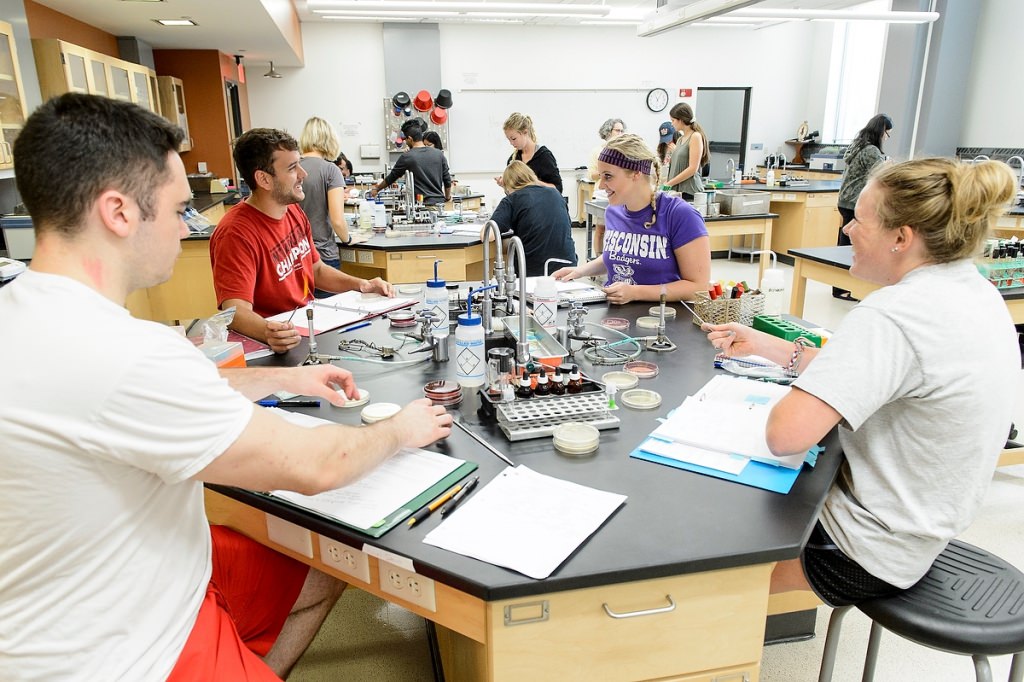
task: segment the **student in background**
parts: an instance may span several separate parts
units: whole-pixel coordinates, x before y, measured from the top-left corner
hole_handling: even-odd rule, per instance
[[[658,301],[663,287],[669,300],[691,300],[697,291],[706,291],[711,269],[708,232],[701,217],[693,207],[681,199],[658,192],[655,187],[660,169],[658,159],[638,135],[627,134],[610,141],[599,156],[600,187],[607,192],[609,204],[605,214],[606,224],[603,256],[580,266],[563,268],[554,273],[556,279],[566,280],[606,273],[605,292],[610,303],[626,303],[632,301]]]
[[[995,161],[971,166],[947,159],[919,159],[876,170],[857,200],[854,219],[844,227],[853,247],[852,276],[883,286],[852,309],[823,349],[807,348],[738,324],[710,325],[708,337],[715,348],[731,356],[758,355],[800,372],[791,392],[774,407],[767,422],[767,443],[775,454],[803,453],[837,426],[845,460],[801,558],[779,563],[773,575],[772,593],[811,588],[829,605],[839,606],[893,594],[917,583],[949,541],[967,528],[982,502],[1012,421],[1020,356],[1015,330],[1004,301],[973,264],[991,227],[1015,192],[1015,180],[1006,165]]]
[[[533,171],[522,161],[512,161],[503,172],[503,185],[506,195],[494,210],[491,217],[503,232],[509,231],[522,240],[526,259],[527,276],[544,275],[544,262],[550,258],[561,258],[576,266],[577,258],[571,235],[571,226],[568,214],[564,209],[564,200],[555,189],[539,182]]]
[[[338,156],[334,159],[334,163],[341,171],[343,176],[346,180],[354,174],[354,168],[351,161],[343,152],[339,152]]]
[[[889,136],[893,126],[891,118],[885,114],[876,114],[859,132],[844,154],[845,168],[838,198],[838,209],[841,215],[841,221],[837,243],[840,246],[850,245],[850,241],[843,228],[853,219],[855,206],[872,170],[886,159],[882,149],[884,140]],[[846,300],[853,300],[849,291],[833,287],[833,296]]]
[[[688,201],[692,201],[697,193],[703,192],[704,188],[700,173],[702,167],[710,162],[710,154],[708,141],[702,127],[696,121],[690,104],[680,102],[674,105],[670,112],[670,117],[673,127],[681,134],[672,155],[666,184],[679,193]]]
[[[600,127],[598,133],[603,143],[593,150],[588,168],[588,174],[590,179],[596,182],[599,178],[599,173],[597,167],[598,156],[606,143],[626,132],[626,126],[621,119],[607,119]],[[603,239],[605,228],[604,220],[595,218],[593,237],[591,246],[593,253],[600,254],[603,247]],[[595,186],[592,198],[603,200],[607,198],[606,194]]]
[[[671,121],[667,121],[662,123],[659,129],[659,142],[656,149],[656,154],[661,166],[661,172],[659,184],[663,186],[667,184],[669,168],[671,162],[671,158],[676,146],[676,140],[679,134],[675,129]]]
[[[299,344],[300,336],[293,323],[272,321],[265,318],[308,304],[315,288],[331,292],[357,291],[393,296],[392,285],[379,278],[368,280],[354,277],[324,264],[314,246],[310,222],[298,205],[305,196],[302,186],[306,173],[301,164],[297,143],[287,132],[257,127],[244,133],[234,143],[233,157],[240,173],[252,189],[252,196],[232,207],[221,220],[211,239],[210,249],[215,291],[219,308],[236,308],[231,328],[240,333],[268,344],[276,353],[283,353]]]
[[[182,218],[192,196],[178,151],[183,132],[158,115],[110,98],[72,93],[52,98],[32,112],[15,142],[17,188],[33,218],[37,241],[31,267],[0,291],[0,318],[33,334],[0,334],[0,412],[3,551],[0,557],[0,678],[8,682],[27,680],[281,680],[305,650],[345,585],[223,526],[210,526],[204,510],[204,482],[261,490],[288,489],[310,494],[348,484],[405,447],[421,447],[450,434],[451,417],[425,399],[415,401],[393,418],[370,426],[299,427],[252,402],[278,390],[320,397],[338,406],[358,393],[350,372],[330,365],[218,370],[193,344],[167,326],[134,318],[124,308],[130,293],[167,281],[188,231]],[[61,371],[40,372],[38,368],[60,356]],[[102,333],[79,334],[69,345],[68,330],[89,328]],[[67,149],[76,149],[76,163],[68,164]]]
[[[545,146],[537,144],[537,138],[531,117],[520,113],[516,112],[509,115],[503,125],[503,132],[514,150],[508,159],[507,164],[515,160],[523,161],[532,169],[541,182],[555,188],[561,195],[563,190],[562,180],[560,175],[555,157],[551,151]],[[503,181],[500,176],[494,179],[500,187]]]
[[[415,193],[422,196],[424,205],[442,204],[451,199],[452,182],[446,157],[440,149],[429,147],[424,144],[425,124],[421,119],[412,119],[403,123],[402,130],[411,148],[399,157],[388,176],[368,190],[373,197],[382,189],[392,184],[408,171],[413,173]]]
[[[423,134],[423,142],[425,146],[432,147],[442,151],[444,150],[443,144],[440,136],[436,131],[428,130]]]
[[[305,124],[299,137],[299,146],[302,156],[300,163],[306,174],[302,181],[304,198],[298,203],[310,221],[315,246],[323,263],[336,269],[340,269],[340,257],[336,236],[345,246],[352,243],[344,210],[346,188],[343,172],[329,159],[335,159],[339,152],[339,143],[333,127],[328,121],[318,117],[311,117]],[[329,295],[326,291],[317,295]]]

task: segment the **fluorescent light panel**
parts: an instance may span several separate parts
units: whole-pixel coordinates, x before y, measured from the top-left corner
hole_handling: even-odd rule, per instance
[[[197,26],[197,23],[190,19],[154,19],[155,22],[164,26]]]
[[[594,5],[577,5],[550,3],[486,2],[473,1],[461,2],[444,1],[436,2],[419,2],[407,0],[399,0],[392,2],[385,0],[309,0],[307,7],[315,13],[327,16],[334,10],[356,10],[368,13],[390,12],[394,11],[412,13],[439,11],[448,11],[471,14],[493,15],[497,13],[518,15],[573,16],[587,16],[596,17],[607,16],[612,10],[606,6]]]

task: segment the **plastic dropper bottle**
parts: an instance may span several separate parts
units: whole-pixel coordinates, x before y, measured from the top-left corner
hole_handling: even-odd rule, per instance
[[[551,394],[551,390],[546,372],[542,367],[539,373],[536,387],[534,390],[535,395],[540,396],[546,396]]]
[[[556,368],[552,379],[550,383],[550,393],[553,395],[564,395],[566,391],[564,380],[560,367]]]
[[[533,396],[533,392],[529,370],[524,368],[516,391],[516,397],[521,399],[532,398]]]
[[[583,385],[582,378],[579,372],[578,365],[573,364],[569,377],[566,392],[572,394],[581,393],[583,389]]]

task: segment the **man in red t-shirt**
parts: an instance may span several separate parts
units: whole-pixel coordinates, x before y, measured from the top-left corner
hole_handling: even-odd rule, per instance
[[[299,164],[300,156],[297,141],[284,131],[256,127],[236,139],[233,155],[239,171],[252,190],[250,197],[230,210],[220,221],[211,240],[211,261],[218,304],[222,310],[234,306],[236,310],[231,329],[266,343],[276,352],[283,353],[299,344],[300,337],[292,322],[274,322],[264,318],[307,304],[312,299],[314,288],[332,292],[355,290],[393,296],[392,286],[378,277],[370,280],[354,277],[322,263],[314,246],[309,220],[297,204],[305,197],[301,183],[307,174]]]

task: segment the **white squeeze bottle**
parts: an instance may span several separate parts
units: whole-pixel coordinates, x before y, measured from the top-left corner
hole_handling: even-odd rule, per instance
[[[765,270],[760,284],[760,289],[765,298],[764,315],[779,316],[783,313],[784,297],[785,293],[784,288],[784,280],[782,271],[777,268],[770,268]]]
[[[469,305],[467,313],[458,316],[458,323],[455,334],[455,359],[457,382],[464,387],[476,387],[484,384],[486,367],[484,332],[480,315],[474,315],[472,311],[472,298],[473,290],[466,299]]]
[[[434,261],[434,278],[426,281],[425,305],[428,311],[432,312],[435,316],[432,323],[432,333],[435,338],[446,338],[449,334],[449,309],[448,294],[445,280],[438,278],[438,265],[443,261],[439,259]]]
[[[387,217],[386,208],[383,201],[379,200],[374,204],[373,223],[373,227],[378,228],[387,228]]]
[[[545,276],[539,277],[535,284],[533,292],[533,317],[543,328],[549,331],[554,331],[557,326],[557,315],[560,298],[555,279],[548,274],[548,265],[553,262],[560,263],[570,263],[563,259],[552,258],[545,261]]]
[[[367,231],[372,230],[374,213],[374,204],[365,198],[360,201],[359,208],[359,229]]]

